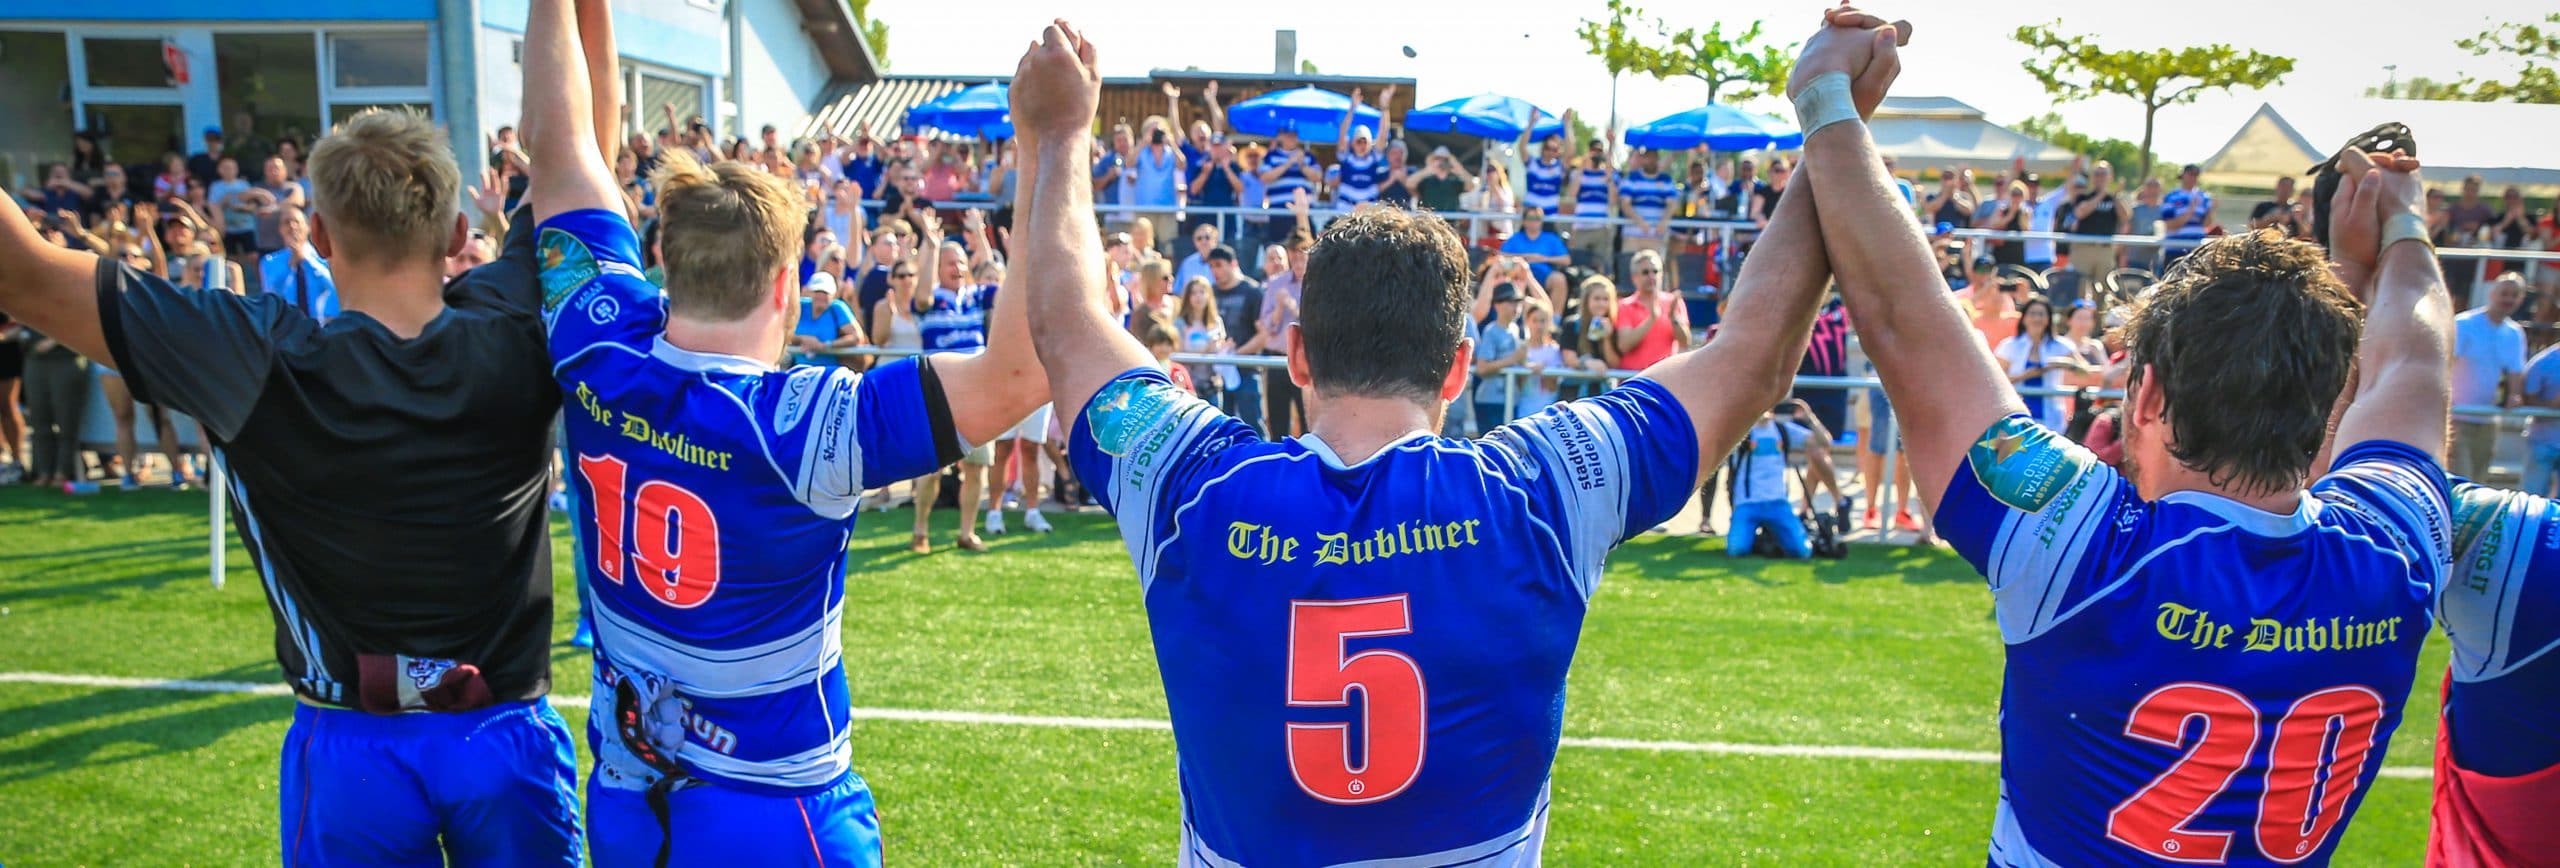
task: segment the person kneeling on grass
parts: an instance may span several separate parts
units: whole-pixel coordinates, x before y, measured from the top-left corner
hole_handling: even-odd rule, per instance
[[[1758,530],[1767,529],[1786,558],[1808,559],[1814,554],[1786,484],[1794,452],[1802,452],[1808,462],[1828,470],[1829,452],[1811,445],[1830,442],[1830,434],[1800,399],[1790,399],[1775,406],[1752,429],[1727,460],[1733,507],[1727,531],[1727,555],[1737,557],[1753,554]]]

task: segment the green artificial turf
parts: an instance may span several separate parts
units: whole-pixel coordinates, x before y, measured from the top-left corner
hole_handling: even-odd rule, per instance
[[[1566,735],[1640,740],[1994,750],[2001,649],[1981,581],[1952,554],[1865,546],[1844,562],[1728,561],[1718,540],[1649,536],[1619,550],[1592,607],[1573,672]],[[1166,714],[1136,585],[1114,530],[1099,516],[1061,517],[1057,535],[997,537],[992,553],[908,554],[905,511],[866,521],[854,539],[844,647],[856,704],[864,707],[1161,720]],[[275,861],[275,758],[293,702],[285,697],[0,682],[0,865],[258,865]],[[1556,763],[1548,857],[1558,864],[1980,864],[1998,785],[1994,765],[1964,762],[1748,756],[1567,746]],[[234,543],[225,590],[208,586],[203,494],[110,492],[83,499],[13,487],[0,492],[0,671],[276,683],[271,626],[256,573]],[[1178,838],[1171,734],[1160,731],[865,720],[854,729],[856,766],[877,792],[891,859],[908,864],[1166,864]],[[2340,850],[2340,864],[2407,865],[2422,860],[2429,790],[2425,780],[2385,778],[2376,784]],[[586,692],[585,654],[564,644],[574,618],[565,527],[556,525],[554,691],[565,697]],[[2441,643],[2431,644],[2389,764],[2421,767],[2431,756]],[[573,727],[584,727],[583,709],[561,708]]]

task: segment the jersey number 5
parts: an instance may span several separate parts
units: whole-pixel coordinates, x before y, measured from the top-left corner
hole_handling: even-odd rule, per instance
[[[2157,858],[2180,863],[2222,864],[2228,854],[2232,832],[2191,830],[2186,825],[2223,791],[2249,762],[2258,745],[2259,713],[2252,703],[2227,687],[2182,682],[2157,689],[2137,706],[2125,729],[2127,736],[2174,748],[2182,746],[2187,722],[2201,719],[2203,730],[2179,762],[2108,815],[2108,837]],[[2285,864],[2302,861],[2318,849],[2344,816],[2346,803],[2358,787],[2385,708],[2380,695],[2360,686],[2340,686],[2317,691],[2296,702],[2279,722],[2269,755],[2254,837],[2261,856]]]
[[[676,484],[655,480],[644,482],[624,500],[629,466],[618,457],[579,455],[578,469],[592,494],[591,513],[597,532],[596,570],[617,586],[625,581],[625,552],[637,563],[642,587],[652,598],[677,609],[695,608],[713,595],[720,580],[719,532],[712,510],[699,496]]]
[[[1350,601],[1292,601],[1287,681],[1289,707],[1349,707],[1351,691],[1358,690],[1364,699],[1356,761],[1349,723],[1288,723],[1286,732],[1288,764],[1297,783],[1308,795],[1331,804],[1353,805],[1381,802],[1402,793],[1418,776],[1425,750],[1426,694],[1422,674],[1414,660],[1393,650],[1373,649],[1346,656],[1348,639],[1411,634],[1411,621],[1405,594]]]

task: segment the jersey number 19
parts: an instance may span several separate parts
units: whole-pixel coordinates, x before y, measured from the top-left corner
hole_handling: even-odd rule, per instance
[[[596,568],[603,577],[619,586],[625,581],[625,552],[638,563],[642,586],[649,596],[670,607],[690,610],[712,597],[720,581],[719,531],[712,510],[702,498],[679,485],[661,480],[645,481],[632,491],[626,511],[627,463],[614,456],[579,455],[577,467],[592,493],[591,513],[597,532]]]

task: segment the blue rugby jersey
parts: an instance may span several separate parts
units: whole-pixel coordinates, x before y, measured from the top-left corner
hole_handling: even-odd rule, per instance
[[[2007,656],[2001,713],[2002,789],[1989,858],[1993,865],[2036,866],[2166,861],[2263,865],[2326,862],[2383,762],[2384,748],[2397,725],[2429,623],[2428,600],[2443,574],[2450,527],[2447,483],[2434,458],[2404,445],[2378,440],[2349,446],[2290,514],[2266,513],[2205,492],[2176,492],[2146,503],[2128,482],[2086,450],[2018,414],[1993,424],[1954,476],[1937,515],[1937,527],[1988,579]]]
[[[1287,208],[1294,191],[1307,190],[1311,202],[1317,201],[1319,192],[1305,174],[1306,165],[1313,163],[1312,155],[1307,155],[1303,164],[1292,166],[1276,179],[1265,184],[1265,199],[1270,207]],[[1292,158],[1307,154],[1304,150],[1284,151],[1275,147],[1267,152],[1256,173],[1267,172],[1289,164]]]
[[[666,302],[641,276],[636,238],[619,214],[588,210],[554,216],[541,225],[542,282],[555,376],[564,392],[565,439],[576,465],[568,470],[587,519],[575,530],[587,557],[596,634],[594,695],[605,704],[625,679],[650,701],[652,741],[695,777],[752,791],[788,796],[822,792],[850,772],[849,693],[840,654],[844,558],[860,494],[879,483],[926,474],[961,453],[927,362],[905,358],[858,376],[846,369],[803,366],[777,371],[756,360],[686,351],[665,342]],[[624,747],[608,712],[590,716],[589,741],[607,786],[642,788],[656,775]]]
[[[1415,433],[1352,465],[1313,436],[1270,442],[1149,368],[1123,373],[1098,393],[1074,426],[1069,459],[1117,520],[1139,576],[1177,742],[1186,865],[1536,865],[1544,834],[1549,774],[1560,735],[1566,672],[1606,554],[1626,537],[1676,513],[1698,476],[1696,438],[1687,415],[1666,390],[1641,378],[1599,397],[1557,405],[1470,442]]]
[[[925,310],[918,315],[918,326],[922,348],[928,352],[966,352],[985,348],[988,319],[999,287],[993,283],[953,290],[938,287],[933,289]]]
[[[1365,157],[1353,153],[1346,147],[1340,154],[1336,165],[1329,170],[1329,178],[1336,183],[1336,204],[1348,208],[1376,200],[1380,193],[1380,185],[1388,175],[1383,151],[1375,148]]]
[[[2560,506],[2544,497],[2456,482],[2453,572],[2436,597],[2436,614],[2452,646],[2435,768],[2434,828],[2430,838],[2430,865],[2521,865],[2560,855],[2560,830],[2551,822],[2553,805],[2560,805]]]
[[[1525,191],[1521,200],[1524,204],[1540,208],[1546,214],[1552,216],[1560,210],[1566,168],[1562,160],[1532,157],[1524,161],[1523,171]]]

